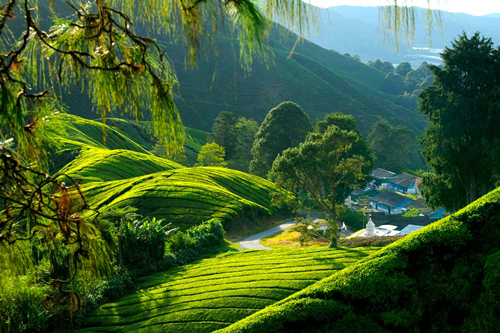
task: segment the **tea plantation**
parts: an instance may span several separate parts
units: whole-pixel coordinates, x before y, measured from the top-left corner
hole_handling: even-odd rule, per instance
[[[81,179],[86,182],[119,180],[146,175],[158,172],[181,168],[185,167],[170,160],[154,156],[150,154],[141,153],[128,150],[117,149],[113,150],[105,149],[93,148],[91,149],[84,149],[76,159],[61,169],[59,173],[68,175],[76,179]]]
[[[276,207],[271,207],[271,192],[277,191],[276,187],[270,182],[261,178],[241,172],[224,168],[208,167],[183,168],[130,178],[125,178],[133,172],[138,173],[142,170],[130,171],[136,166],[123,163],[114,163],[107,167],[106,177],[119,179],[120,175],[125,179],[109,181],[85,182],[82,188],[89,203],[96,209],[105,208],[124,208],[129,206],[137,208],[139,214],[165,219],[174,225],[183,229],[199,224],[212,218],[217,218],[228,221],[243,214],[268,215],[275,211]],[[89,179],[96,179],[103,176],[95,174],[90,174]],[[68,172],[76,173],[74,165]]]
[[[335,250],[323,247],[298,250],[287,249],[268,251],[251,251],[219,255],[215,258],[205,259],[197,263],[170,270],[148,278],[137,286],[137,291],[124,297],[115,303],[105,304],[89,316],[80,332],[209,332],[225,327],[242,319],[352,264],[377,250],[370,248],[349,249],[341,248]]]
[[[91,120],[65,113],[60,113],[50,116],[45,125],[48,131],[48,140],[53,152],[53,169],[58,170],[71,161],[79,154],[82,149],[97,148],[111,150],[119,149],[142,153],[151,155],[150,151],[154,148],[155,142],[149,133],[152,131],[150,122],[145,121],[138,124],[133,121],[120,119],[116,118],[107,120],[105,125],[99,120]],[[199,151],[206,142],[208,133],[198,130],[185,127],[186,133],[185,152],[187,159],[188,165],[194,165]]]

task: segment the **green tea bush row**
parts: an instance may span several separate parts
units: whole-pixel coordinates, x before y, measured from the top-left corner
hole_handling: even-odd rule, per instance
[[[183,322],[184,332],[192,331],[194,323],[205,322],[203,332],[208,325],[212,331],[221,327],[213,322],[223,323],[227,326],[328,276],[333,272],[365,257],[374,250],[367,248],[363,250],[337,249],[323,248],[319,249],[262,251],[251,251],[232,254],[225,254],[164,272],[148,278],[137,286],[137,291],[122,298],[116,302],[103,305],[90,316],[85,323],[86,331],[148,330],[157,327],[167,328],[174,321]],[[205,239],[203,230],[193,230],[172,237],[169,248],[180,252],[192,246],[192,239]],[[217,234],[213,230],[210,234]]]

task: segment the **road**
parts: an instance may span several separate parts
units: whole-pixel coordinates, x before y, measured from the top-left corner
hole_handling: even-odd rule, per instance
[[[250,249],[267,250],[271,250],[272,248],[264,246],[260,242],[262,239],[279,232],[289,227],[294,225],[294,218],[284,223],[272,228],[254,235],[250,236],[239,242],[239,246],[244,250]]]

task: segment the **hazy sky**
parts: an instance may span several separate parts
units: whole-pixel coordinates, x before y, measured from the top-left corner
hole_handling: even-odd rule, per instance
[[[430,0],[430,4],[431,8],[445,11],[466,13],[474,15],[483,15],[493,13],[500,13],[500,0]],[[310,0],[311,4],[321,7],[328,7],[344,5],[361,6],[377,6],[390,4],[394,4],[394,0]],[[405,3],[408,5],[412,5],[422,7],[427,7],[428,3],[427,0],[397,0],[399,5]]]

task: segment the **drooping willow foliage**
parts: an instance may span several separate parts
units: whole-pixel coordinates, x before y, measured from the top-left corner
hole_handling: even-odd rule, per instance
[[[379,7],[379,27],[382,32],[386,46],[399,50],[400,43],[405,40],[411,44],[415,36],[415,24],[422,18],[425,23],[425,32],[430,45],[432,42],[432,30],[436,28],[442,29],[441,21],[442,15],[441,11],[437,10],[430,10],[431,1],[427,0],[428,8],[424,9],[411,6],[412,0],[388,0],[388,6]],[[439,4],[441,0],[437,0],[434,4]]]

